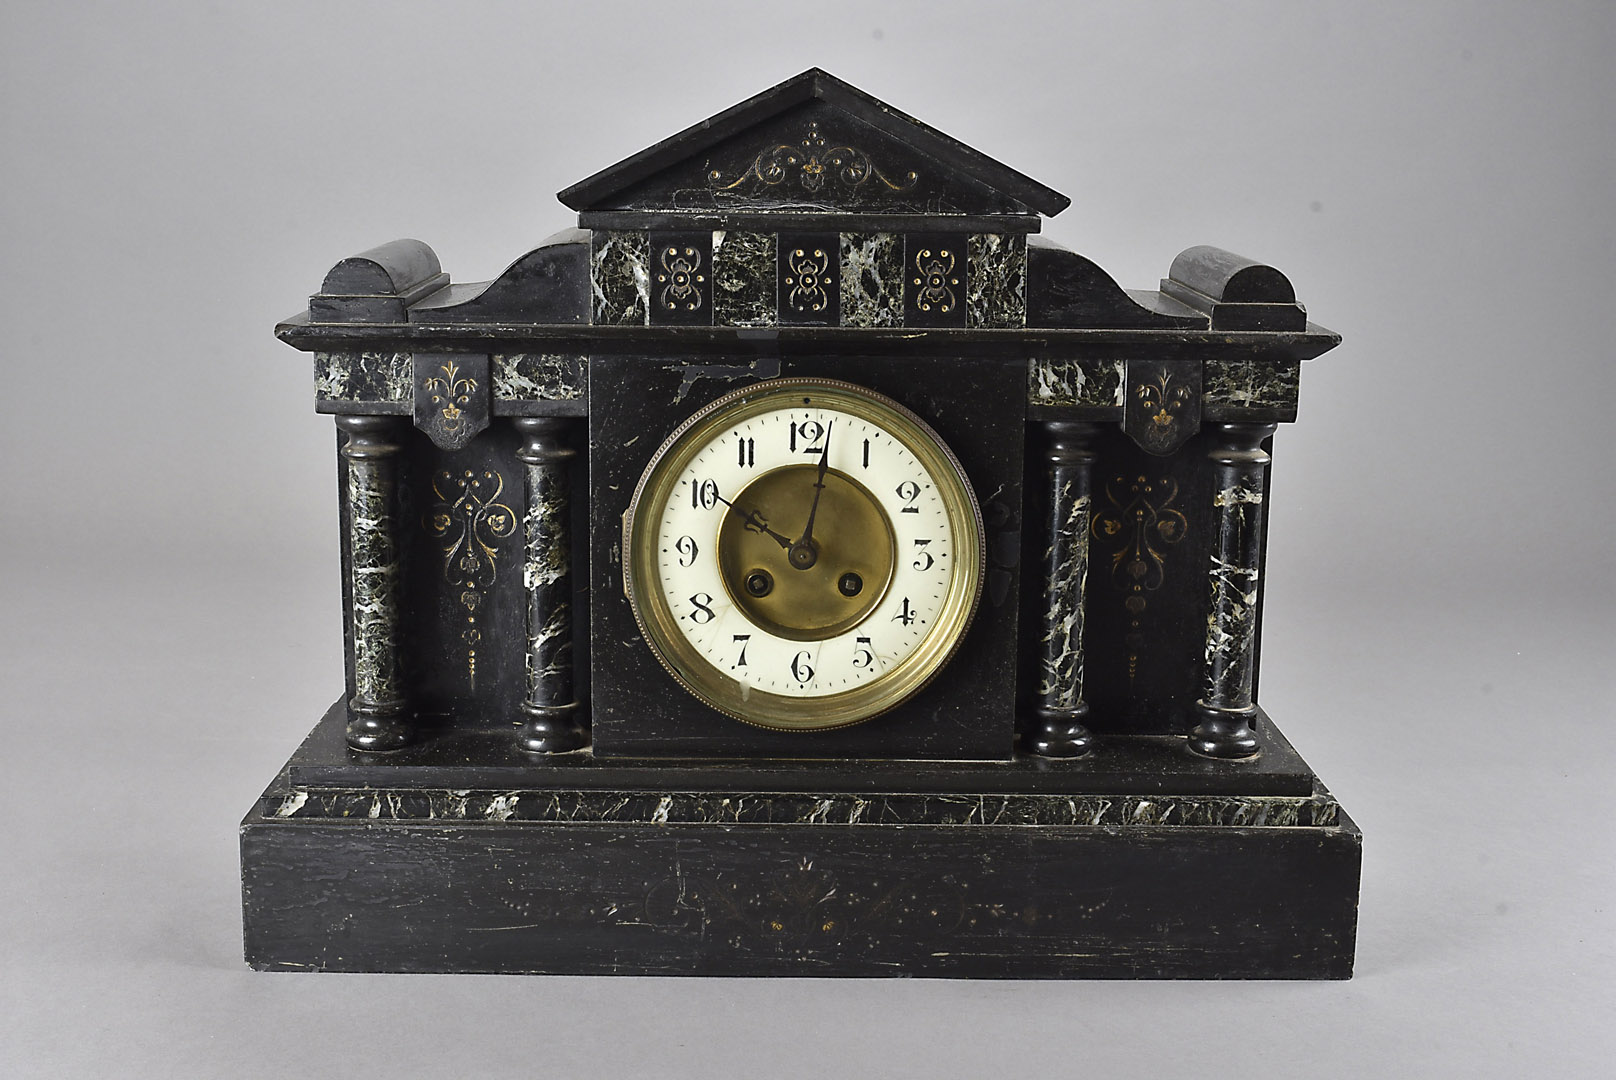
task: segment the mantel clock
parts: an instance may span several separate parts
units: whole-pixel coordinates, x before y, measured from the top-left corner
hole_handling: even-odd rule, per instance
[[[1038,235],[1067,198],[817,69],[795,77],[560,192],[579,222],[532,248],[490,283],[452,283],[426,244],[402,239],[340,261],[278,336],[313,359],[317,408],[336,417],[347,687],[242,823],[246,953],[254,966],[351,970],[1072,977],[1347,977],[1353,959],[1360,839],[1352,823],[1257,704],[1268,481],[1275,429],[1295,419],[1300,366],[1340,340],[1312,322],[1278,269],[1207,246],[1184,250],[1156,291],[1125,291],[1091,261]]]

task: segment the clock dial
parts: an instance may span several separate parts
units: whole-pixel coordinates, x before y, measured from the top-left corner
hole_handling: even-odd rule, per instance
[[[843,726],[886,712],[919,691],[952,655],[975,613],[983,570],[980,514],[973,493],[953,455],[924,422],[897,403],[855,385],[824,380],[786,379],[758,384],[720,399],[690,418],[658,451],[642,478],[625,521],[625,584],[644,635],[666,667],[691,692],[721,712],[767,728],[818,730]]]

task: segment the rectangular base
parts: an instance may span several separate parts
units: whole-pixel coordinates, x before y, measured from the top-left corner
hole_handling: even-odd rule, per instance
[[[1055,977],[1348,978],[1353,962],[1361,839],[1357,829],[1316,781],[1308,794],[1209,792],[1204,763],[1167,739],[1129,745],[1124,776],[1103,766],[1106,744],[1081,769],[1035,759],[1010,763],[993,790],[933,775],[930,790],[849,790],[843,785],[777,784],[765,791],[735,787],[734,765],[662,767],[658,788],[579,786],[579,765],[529,768],[526,783],[479,789],[432,784],[429,770],[407,768],[387,784],[388,766],[340,750],[340,713],[335,709],[320,726],[339,725],[336,746],[320,727],[247,816],[241,832],[246,957],[256,968],[354,971],[1051,978]],[[320,755],[372,774],[318,787],[291,777],[317,774]],[[1270,723],[1262,732],[1277,759],[1294,753]],[[1191,794],[1161,794],[1179,764]],[[1126,793],[1128,775],[1151,777],[1142,793]],[[1236,778],[1244,766],[1217,763]]]

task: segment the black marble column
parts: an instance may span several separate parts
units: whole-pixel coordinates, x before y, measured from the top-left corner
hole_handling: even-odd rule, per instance
[[[517,737],[520,748],[532,753],[552,753],[578,749],[588,743],[588,732],[581,719],[573,685],[573,628],[569,467],[574,451],[568,444],[567,433],[575,421],[551,417],[526,417],[513,420],[521,441],[516,455],[525,466],[526,486],[524,581],[527,598],[527,635],[525,719]]]
[[[1203,696],[1196,706],[1201,719],[1189,738],[1189,746],[1198,753],[1219,758],[1245,758],[1258,752],[1258,741],[1250,725],[1256,713],[1253,686],[1265,478],[1264,469],[1270,459],[1260,444],[1274,432],[1277,425],[1224,423],[1213,428],[1217,441],[1210,455],[1216,466],[1213,499],[1217,536],[1209,569],[1211,603],[1207,628]]]
[[[1084,598],[1089,562],[1089,535],[1091,516],[1091,467],[1095,457],[1091,444],[1096,425],[1067,421],[1043,422],[1049,500],[1043,568],[1044,578],[1043,611],[1039,637],[1041,651],[1035,723],[1027,741],[1032,752],[1053,758],[1085,755],[1092,747],[1094,738],[1083,723],[1089,709],[1083,698],[1084,664]]]
[[[407,419],[384,416],[337,416],[337,428],[347,437],[340,452],[347,469],[348,624],[348,661],[353,674],[353,694],[348,703],[347,743],[357,750],[391,751],[410,743],[412,736],[400,662],[401,604],[401,524],[398,507],[398,456],[410,428]]]

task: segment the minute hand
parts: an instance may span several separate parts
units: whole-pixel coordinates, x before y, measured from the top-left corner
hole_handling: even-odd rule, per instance
[[[811,545],[813,528],[819,502],[825,486],[825,478],[828,467],[828,453],[834,420],[827,426],[814,488],[815,493],[803,534],[796,544],[805,547]]]

